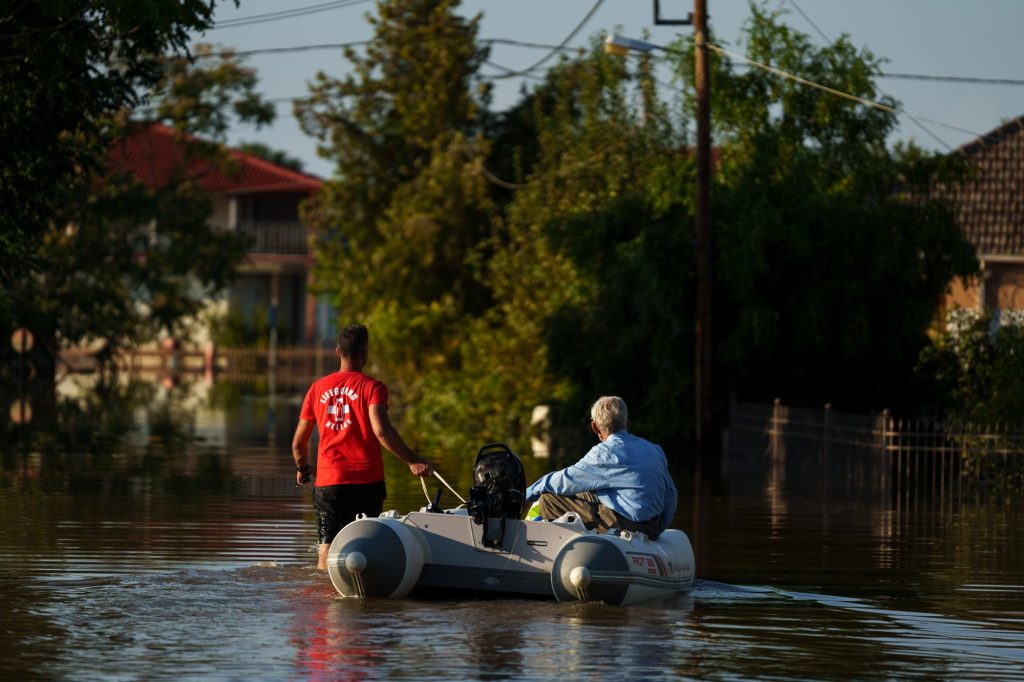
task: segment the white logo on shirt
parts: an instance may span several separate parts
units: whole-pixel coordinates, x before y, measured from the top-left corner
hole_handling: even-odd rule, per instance
[[[337,431],[348,428],[352,424],[350,400],[354,401],[358,399],[358,393],[347,387],[334,387],[324,392],[320,399],[320,404],[327,404],[327,419],[324,427]]]

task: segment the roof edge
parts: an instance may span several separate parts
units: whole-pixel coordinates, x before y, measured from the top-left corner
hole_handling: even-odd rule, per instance
[[[310,190],[317,190],[324,184],[325,179],[313,174],[295,170],[272,162],[249,153],[238,150],[224,143],[231,157],[239,161],[278,175],[282,177],[281,185],[291,187],[303,187]],[[179,135],[188,140],[210,144],[221,144],[216,141],[204,138],[189,132],[180,132],[159,121],[142,121],[132,122],[143,130],[147,128],[156,133],[173,139]]]
[[[954,152],[970,156],[980,152],[984,149],[993,145],[998,144],[1007,138],[1012,133],[1024,130],[1024,114],[1011,119],[998,127],[979,137],[958,147]]]

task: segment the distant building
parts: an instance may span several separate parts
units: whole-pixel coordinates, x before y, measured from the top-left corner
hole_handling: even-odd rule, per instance
[[[217,164],[200,159],[186,158],[181,143],[172,129],[160,124],[149,124],[117,143],[110,155],[114,169],[130,172],[150,187],[162,186],[183,169],[198,180],[209,193],[213,204],[212,222],[225,229],[234,230],[249,237],[250,247],[236,279],[223,296],[210,302],[209,312],[238,335],[252,338],[266,333],[276,320],[278,343],[312,345],[333,338],[334,317],[326,303],[315,299],[310,292],[313,258],[308,247],[308,231],[299,218],[299,203],[321,190],[323,179],[235,150],[230,150],[231,164],[227,172]]]
[[[973,310],[988,308],[999,312],[1024,309],[1024,115],[1007,123],[983,137],[960,148],[957,153],[964,155],[970,167],[971,175],[951,196],[957,221],[968,240],[974,244],[981,267],[981,276],[966,282],[955,281],[946,301],[946,308],[956,305]]]

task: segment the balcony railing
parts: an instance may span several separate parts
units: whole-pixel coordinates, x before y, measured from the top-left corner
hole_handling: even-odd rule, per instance
[[[240,221],[236,227],[238,233],[250,238],[249,253],[266,254],[295,254],[304,255],[308,253],[308,234],[305,226],[298,222]]]

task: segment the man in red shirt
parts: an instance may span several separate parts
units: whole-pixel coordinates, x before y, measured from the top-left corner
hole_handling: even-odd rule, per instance
[[[313,500],[318,522],[318,568],[325,569],[329,547],[336,534],[360,513],[377,517],[382,511],[386,494],[381,444],[406,464],[415,476],[429,476],[433,471],[429,462],[413,452],[393,427],[388,417],[388,394],[385,384],[361,372],[368,357],[368,330],[363,324],[347,326],[338,336],[336,351],[339,361],[339,371],[315,381],[306,394],[293,440],[292,453],[297,470],[296,479],[300,485],[310,481],[311,470],[307,458],[307,446],[314,427],[319,431],[319,443]]]

